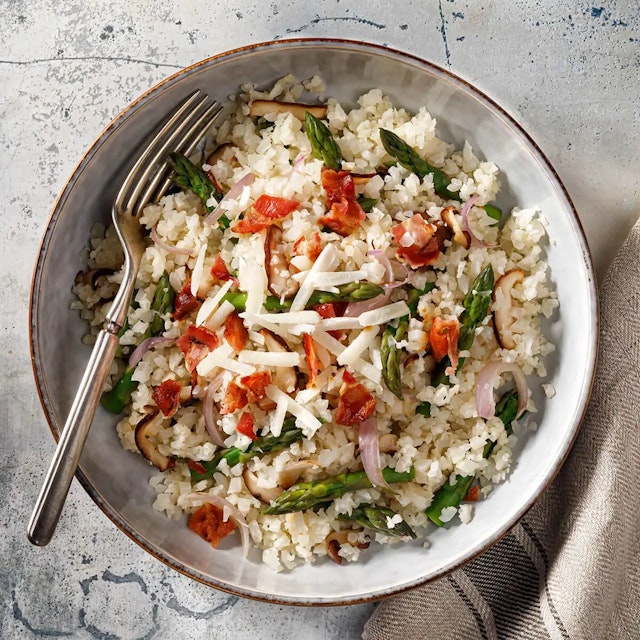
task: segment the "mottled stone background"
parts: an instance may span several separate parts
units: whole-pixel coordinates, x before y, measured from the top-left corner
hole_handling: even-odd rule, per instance
[[[336,36],[387,44],[422,56],[447,67],[490,94],[524,125],[557,168],[576,204],[586,230],[600,277],[640,210],[640,7],[637,1],[559,2],[552,0],[338,0],[250,2],[246,0],[219,0],[215,2],[140,0],[112,1],[4,0],[0,3],[0,162],[1,208],[0,247],[3,317],[0,350],[0,482],[2,486],[0,552],[0,638],[64,637],[112,639],[208,638],[356,639],[373,605],[315,609],[274,607],[221,594],[180,576],[147,555],[118,531],[74,482],[55,540],[43,550],[29,546],[24,529],[54,446],[36,396],[29,359],[27,310],[31,274],[38,246],[54,199],[85,149],[108,122],[135,97],[177,69],[217,52],[254,42],[294,36]]]

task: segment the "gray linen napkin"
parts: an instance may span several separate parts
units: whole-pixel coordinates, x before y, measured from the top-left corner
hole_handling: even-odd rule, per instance
[[[601,288],[601,329],[598,370],[590,405],[573,450],[553,484],[519,524],[497,544],[474,561],[439,581],[382,602],[364,627],[363,640],[483,639],[554,640],[640,639],[640,220],[617,255]]]

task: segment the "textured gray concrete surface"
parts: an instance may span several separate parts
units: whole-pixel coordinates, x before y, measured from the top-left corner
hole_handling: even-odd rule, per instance
[[[245,0],[162,2],[158,0],[112,0],[108,2],[5,0],[0,4],[0,178],[1,205],[0,249],[3,315],[0,349],[0,469],[2,534],[0,538],[0,638],[66,637],[112,639],[210,638],[357,639],[373,605],[313,609],[276,607],[228,596],[188,580],[150,557],[116,529],[75,482],[54,541],[42,550],[28,544],[24,529],[54,446],[39,406],[30,365],[28,341],[28,297],[33,264],[52,204],[78,159],[102,128],[136,96],[179,68],[224,50],[258,41],[298,36],[346,37],[385,44],[412,52],[451,69],[492,96],[524,125],[554,164],[575,202],[601,276],[633,222],[640,216],[640,6],[637,1],[559,2],[552,0],[342,0],[249,2]]]

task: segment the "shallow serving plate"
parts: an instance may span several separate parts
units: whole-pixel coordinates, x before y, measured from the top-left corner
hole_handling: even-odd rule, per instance
[[[116,190],[145,139],[174,105],[198,87],[221,99],[235,92],[239,83],[250,82],[266,86],[290,72],[301,80],[317,74],[327,82],[327,94],[348,103],[370,88],[379,87],[397,104],[413,110],[424,104],[438,120],[440,137],[461,146],[467,138],[478,153],[498,163],[504,184],[497,203],[503,207],[541,205],[549,225],[548,259],[561,310],[547,330],[558,349],[546,360],[557,395],[553,400],[544,400],[538,390],[533,390],[541,410],[536,418],[540,426],[518,445],[511,477],[478,506],[471,524],[452,526],[430,533],[428,549],[419,542],[384,548],[374,544],[358,563],[341,567],[329,561],[278,574],[256,561],[242,559],[240,547],[215,551],[188,530],[183,521],[174,522],[152,509],[154,494],[147,481],[154,470],[140,457],[121,449],[114,427],[115,419],[100,408],[87,441],[77,478],[95,502],[122,531],[167,565],[201,582],[239,595],[288,604],[347,604],[391,595],[444,575],[490,547],[522,517],[554,477],[574,441],[589,395],[595,366],[597,333],[597,305],[594,276],[585,238],[574,208],[560,180],[536,144],[508,114],[484,94],[452,74],[417,57],[374,45],[339,40],[291,40],[260,44],[212,57],[173,75],[131,104],[107,127],[80,162],[57,201],[43,239],[34,274],[31,303],[31,347],[37,386],[48,422],[56,439],[69,409],[91,349],[79,342],[85,330],[77,312],[69,311],[70,287],[81,264],[79,255],[94,221],[107,222]]]

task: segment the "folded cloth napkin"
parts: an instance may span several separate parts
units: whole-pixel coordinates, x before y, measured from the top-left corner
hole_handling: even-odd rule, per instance
[[[365,625],[363,640],[418,640],[465,639],[571,640],[640,639],[640,220],[617,256],[601,288],[601,328],[598,369],[588,410],[574,447],[556,479],[528,514],[497,544],[463,568],[435,582],[382,602]]]

